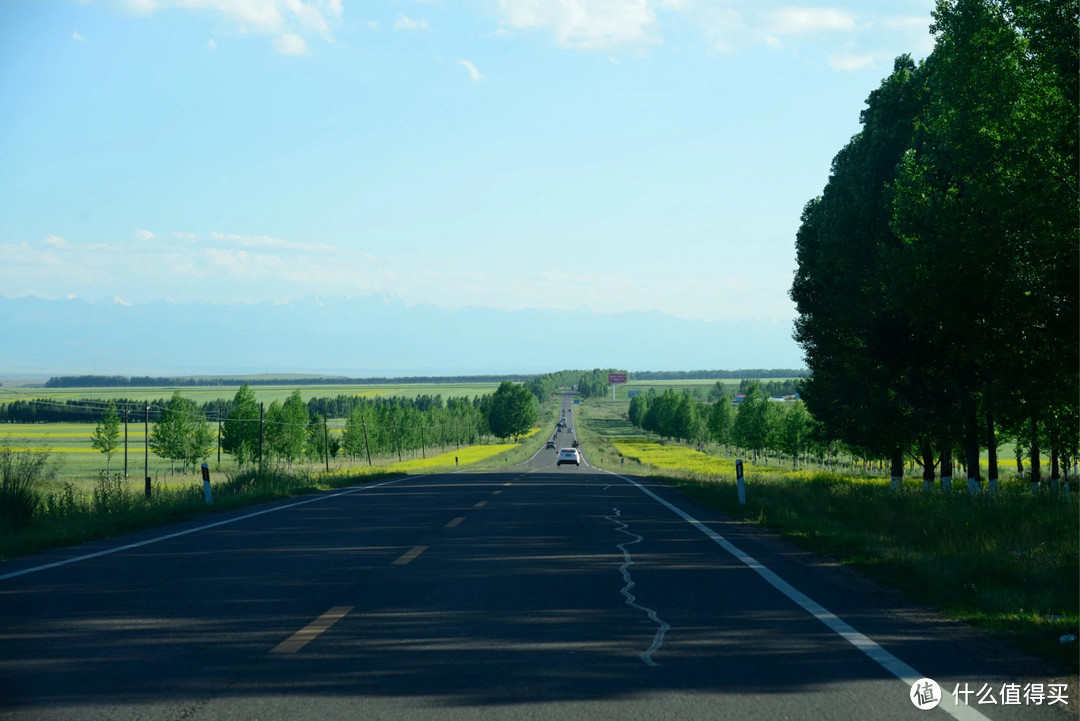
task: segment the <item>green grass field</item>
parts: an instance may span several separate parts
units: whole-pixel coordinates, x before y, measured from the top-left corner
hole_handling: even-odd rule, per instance
[[[90,445],[95,424],[86,423],[54,424],[0,424],[0,444],[5,444],[14,449],[26,449],[50,452],[59,465],[56,483],[71,482],[80,490],[88,491],[106,468],[105,456]],[[144,474],[144,463],[147,458],[144,426],[141,422],[128,424],[127,478],[133,483],[143,483],[146,474],[155,482],[172,483],[187,483],[198,479],[198,472],[189,468],[187,476],[181,473],[182,469],[159,457],[151,449],[148,454],[149,468]],[[238,470],[238,465],[233,457],[223,451],[219,456],[216,445],[207,462],[213,474],[226,473]],[[362,460],[342,454],[328,460],[331,472],[359,465]],[[111,471],[123,475],[124,465],[123,426],[121,426],[120,446],[112,456]],[[326,471],[327,462],[306,460],[294,464],[299,470]],[[437,446],[407,454],[409,458],[422,459],[446,450]],[[340,436],[344,427],[345,419],[331,419],[328,424],[330,434]],[[385,465],[398,461],[395,456],[373,459],[377,465]]]
[[[430,383],[404,384],[310,385],[290,386],[286,381],[279,385],[251,386],[257,401],[269,404],[276,400],[282,402],[297,389],[305,401],[315,397],[357,396],[361,397],[390,396],[413,398],[423,395],[441,395],[444,400],[451,397],[474,397],[494,393],[499,383],[462,383],[446,384]],[[150,401],[169,397],[178,389],[182,396],[201,404],[218,400],[231,400],[240,388],[238,384],[217,386],[184,386],[175,388],[159,387],[148,388],[130,387],[108,388],[58,388],[0,387],[0,403],[18,400],[42,399],[62,402],[71,399],[107,400],[121,398],[137,401]]]

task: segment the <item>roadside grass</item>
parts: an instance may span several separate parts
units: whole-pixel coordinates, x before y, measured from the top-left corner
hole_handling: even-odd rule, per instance
[[[612,470],[657,477],[709,507],[738,520],[762,524],[807,549],[859,569],[879,583],[901,590],[913,602],[933,606],[948,616],[988,630],[1027,651],[1052,660],[1074,672],[1080,668],[1076,643],[1059,643],[1060,636],[1077,633],[1080,622],[1080,584],[1077,577],[1080,554],[1080,498],[1074,486],[1070,494],[1031,493],[1027,482],[1002,479],[999,493],[970,496],[964,483],[955,484],[952,494],[923,491],[921,478],[908,478],[900,492],[892,491],[888,477],[851,475],[744,464],[747,505],[739,505],[733,460],[710,455],[673,443],[647,438],[620,415],[618,404],[584,406],[590,463]]]
[[[426,458],[382,458],[370,466],[355,459],[340,459],[346,465],[326,472],[324,462],[299,463],[290,468],[268,465],[265,469],[231,467],[212,474],[213,506],[206,506],[201,475],[163,475],[152,481],[150,499],[145,499],[143,479],[128,480],[115,473],[107,478],[98,458],[99,475],[97,479],[55,480],[57,461],[66,461],[70,456],[53,456],[46,450],[31,451],[0,442],[0,457],[6,448],[13,459],[39,471],[30,479],[16,473],[18,484],[0,484],[0,561],[35,552],[128,533],[191,518],[203,514],[227,511],[272,500],[409,475],[440,472],[468,467],[506,465],[528,457],[542,443],[539,426],[521,437],[521,443],[500,443],[447,449]],[[14,492],[5,495],[4,489],[10,486]],[[549,425],[554,427],[553,411]]]

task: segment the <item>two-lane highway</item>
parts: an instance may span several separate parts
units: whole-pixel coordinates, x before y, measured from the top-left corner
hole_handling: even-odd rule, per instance
[[[555,467],[552,449],[502,473],[460,473],[410,478],[290,501],[3,564],[0,574],[0,719],[358,719],[480,718],[877,719],[949,718],[943,710],[919,711],[886,656],[937,680],[948,695],[956,683],[984,684],[1027,680],[1003,676],[936,627],[920,625],[893,611],[891,597],[854,584],[849,575],[786,548],[751,527],[727,522],[656,483],[572,466]],[[1059,707],[960,707],[958,718],[1060,719]],[[836,617],[861,636],[846,639],[827,620]],[[860,637],[886,655],[858,647]]]

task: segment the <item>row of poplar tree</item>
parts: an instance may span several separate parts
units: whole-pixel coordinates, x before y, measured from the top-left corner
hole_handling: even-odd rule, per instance
[[[1028,452],[1031,481],[1041,480],[1040,456],[1048,447],[1053,479],[1062,463],[1079,452],[1080,316],[1077,238],[1080,213],[1077,26],[1080,19],[1077,0],[939,0],[934,13],[935,49],[922,63],[899,57],[893,71],[867,99],[860,130],[834,158],[824,194],[806,204],[797,238],[798,267],[790,294],[798,310],[796,338],[804,350],[810,377],[803,382],[801,396],[828,436],[892,461],[893,477],[901,475],[905,456],[917,457],[931,483],[938,468],[943,481],[952,476],[952,456],[965,458],[971,492],[981,489],[979,450],[988,449],[991,487],[998,477],[996,450],[1004,435],[1018,439]]]
[[[828,457],[835,450],[822,443],[814,421],[801,401],[787,403],[774,401],[760,383],[751,381],[741,386],[742,397],[736,406],[727,395],[723,384],[719,382],[710,390],[708,403],[696,400],[687,392],[677,393],[670,389],[658,394],[652,389],[631,399],[628,418],[633,425],[666,438],[671,438],[698,445],[713,443],[745,449],[756,457],[783,454],[792,459],[793,467],[806,455],[821,459]]]
[[[275,401],[264,408],[246,383],[239,389],[216,426],[207,420],[206,410],[177,390],[165,405],[155,408],[155,419],[149,431],[147,445],[160,457],[182,465],[184,471],[212,455],[220,434],[220,449],[233,456],[241,467],[266,459],[290,465],[300,459],[321,460],[343,452],[355,457],[383,456],[425,453],[428,447],[473,444],[487,436],[506,438],[519,436],[533,427],[539,411],[535,397],[520,384],[504,381],[494,393],[470,398],[448,398],[444,404],[440,396],[372,398],[354,398],[341,438],[330,435],[326,416],[311,410],[326,405],[317,398],[305,403],[298,389],[282,402]],[[109,473],[112,453],[120,446],[120,416],[114,403],[108,404],[92,435],[92,446],[105,454]]]

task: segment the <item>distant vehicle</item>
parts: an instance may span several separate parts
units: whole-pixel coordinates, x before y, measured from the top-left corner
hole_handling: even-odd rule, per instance
[[[557,456],[557,466],[573,463],[576,466],[580,466],[581,458],[579,451],[575,448],[565,448],[559,450]]]
[[[579,442],[575,439],[572,443],[572,447],[576,449],[579,445]]]
[[[555,442],[552,440],[550,440],[546,443],[545,448],[547,449],[551,449],[555,448]]]

